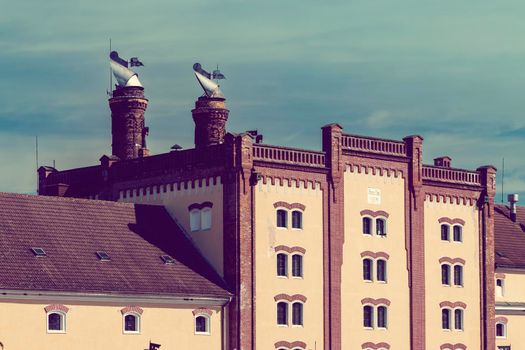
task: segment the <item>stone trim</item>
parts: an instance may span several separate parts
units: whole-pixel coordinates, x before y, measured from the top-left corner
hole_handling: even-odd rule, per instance
[[[306,178],[298,178],[295,174],[288,176],[283,176],[282,173],[284,172],[279,172],[275,173],[272,173],[272,175],[265,174],[261,174],[262,178],[262,184],[266,185],[270,184],[273,186],[281,186],[301,188],[308,189],[317,189],[322,188],[322,184],[323,182]],[[309,174],[309,172],[304,172],[296,171],[304,175]],[[281,168],[276,170],[282,170]],[[284,169],[288,169],[287,167]]]
[[[122,314],[131,313],[135,313],[141,315],[142,315],[143,311],[143,309],[137,306],[126,306],[120,310]]]
[[[425,194],[425,200],[431,202],[435,202],[440,203],[440,202],[453,204],[462,205],[474,206],[477,202],[477,198],[469,196],[460,196],[446,193],[428,192],[428,190]]]
[[[442,257],[439,259],[439,263],[443,263],[458,264],[465,265],[466,263],[466,262],[464,259],[460,258],[458,258]]]
[[[500,323],[507,325],[508,321],[509,320],[505,317],[501,316],[495,318],[495,324]]]
[[[362,349],[374,349],[374,350],[383,348],[388,350],[390,349],[390,345],[389,344],[384,342],[377,343],[369,342],[365,342],[367,343],[363,343],[361,346]]]
[[[208,201],[201,203],[194,203],[188,206],[188,211],[193,211],[191,210],[198,209],[211,208],[213,207],[213,203]]]
[[[391,303],[390,300],[389,300],[385,298],[373,299],[375,298],[365,298],[361,300],[361,303],[362,305],[371,304],[375,306],[381,305],[385,305],[390,306]]]
[[[466,350],[467,348],[467,346],[461,343],[452,344],[450,343],[445,343],[440,346],[440,350],[450,349],[455,350]]]
[[[119,188],[118,193],[120,198],[130,198],[142,196],[147,194],[157,194],[191,189],[215,186],[221,184],[221,176],[215,175],[204,178],[196,179],[182,179],[176,182],[162,183],[154,183],[139,185],[141,186]]]
[[[60,304],[51,304],[47,306],[43,309],[48,313],[53,311],[57,311],[61,312],[66,313],[69,311],[69,308],[64,305]]]
[[[451,225],[455,225],[458,224],[463,226],[465,225],[465,221],[459,218],[456,218],[452,219],[447,217],[443,217],[437,220],[440,223],[447,223]]]
[[[365,252],[361,252],[360,255],[362,258],[367,257],[369,257],[375,259],[379,258],[383,258],[387,260],[389,259],[389,254],[385,252],[376,252],[376,253],[369,251],[363,251]]]
[[[463,302],[456,302],[444,301],[439,304],[440,308],[450,308],[454,309],[459,307],[460,308],[465,309],[467,308],[467,304]]]
[[[285,246],[283,245],[279,245],[274,248],[275,252],[280,252],[285,251],[283,252],[292,253],[297,252],[303,254],[307,253],[306,252],[306,249],[301,247],[296,246],[292,247]]]
[[[346,163],[345,170],[346,172],[357,173],[362,174],[360,173],[382,176],[393,177],[397,178],[399,177],[403,177],[403,172],[398,169],[386,167],[381,167],[369,165]]]
[[[290,295],[286,294],[279,294],[275,296],[274,297],[274,301],[286,301],[291,302],[300,301],[304,303],[307,301],[307,297],[303,295],[299,294]]]
[[[303,204],[297,203],[289,203],[282,201],[280,201],[273,204],[274,208],[283,207],[289,210],[295,209],[299,209],[302,211],[306,210],[305,209],[305,207]]]
[[[496,273],[495,276],[496,279],[505,279],[506,277],[507,276],[503,273]]]
[[[386,212],[381,210],[377,211],[370,210],[368,209],[364,209],[366,210],[362,210],[360,213],[361,216],[370,216],[375,218],[378,217],[383,217],[388,218],[389,216],[390,215]]]
[[[199,309],[194,309],[192,312],[194,316],[200,315],[204,315],[211,316],[213,312],[211,309],[203,308],[197,308]]]
[[[305,349],[306,349],[307,345],[305,342],[299,341],[290,342],[286,341],[279,341],[274,344],[275,348],[285,347],[290,349],[298,347]]]

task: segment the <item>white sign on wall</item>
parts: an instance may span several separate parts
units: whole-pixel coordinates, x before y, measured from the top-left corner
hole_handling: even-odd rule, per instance
[[[368,188],[368,204],[375,204],[377,205],[381,204],[381,191],[380,189],[372,188]]]

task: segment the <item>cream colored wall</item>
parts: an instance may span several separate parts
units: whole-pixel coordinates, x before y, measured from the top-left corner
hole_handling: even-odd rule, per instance
[[[496,317],[500,317],[502,316],[508,318],[507,331],[507,336],[504,338],[500,338],[496,337],[496,346],[512,346],[512,349],[516,349],[518,350],[525,349],[525,337],[523,337],[523,331],[525,328],[525,316],[522,311],[521,314],[508,314],[496,312]]]
[[[498,346],[503,345],[511,345],[513,349],[525,349],[525,339],[523,336],[523,329],[525,329],[525,308],[521,307],[522,310],[512,312],[498,310],[498,304],[502,304],[506,302],[514,302],[525,303],[525,270],[511,270],[497,269],[495,273],[504,274],[504,295],[500,298],[496,293],[496,317],[502,316],[508,318],[507,329],[507,334],[506,338],[496,338],[496,343]]]
[[[426,197],[424,209],[425,221],[424,225],[425,235],[425,266],[426,300],[426,344],[428,349],[438,349],[442,343],[463,343],[470,349],[480,349],[480,293],[479,260],[479,227],[478,223],[479,215],[476,205],[468,205],[431,201]],[[468,305],[464,313],[464,331],[442,331],[441,309],[439,305],[442,301],[463,302]],[[447,287],[441,285],[441,265],[438,260],[442,257],[461,258],[466,261],[463,274],[464,286],[460,287],[451,286]],[[441,217],[459,218],[465,221],[463,229],[463,243],[441,241],[441,225],[438,221]]]
[[[120,201],[137,203],[142,204],[149,204],[164,205],[167,209],[171,216],[175,218],[186,230],[194,241],[196,245],[213,266],[218,273],[223,277],[223,198],[222,185],[219,180],[216,185],[212,184],[194,188],[189,185],[187,189],[182,188],[178,191],[176,188],[172,191],[150,194],[123,198],[121,192]],[[191,232],[190,227],[190,218],[188,206],[194,203],[201,203],[206,201],[213,202],[212,215],[212,229],[199,231]]]
[[[261,180],[255,189],[255,210],[256,232],[255,236],[256,272],[256,344],[258,349],[274,349],[274,344],[278,341],[304,341],[307,345],[307,349],[323,349],[323,213],[322,192],[319,188],[315,189],[292,186],[270,185],[269,181],[265,186]],[[304,327],[282,327],[277,326],[276,305],[273,297],[282,293],[291,295],[302,294],[308,298],[304,306]],[[276,276],[276,253],[274,248],[279,245],[283,245],[291,247],[298,246],[306,249],[303,262],[304,279],[295,279],[291,277],[291,257],[289,257],[289,278],[280,278]],[[303,230],[281,229],[276,227],[276,210],[273,204],[279,201],[304,204],[306,208],[303,217]],[[291,216],[289,216],[289,224],[291,227]]]
[[[368,342],[378,343],[383,342],[390,344],[391,349],[410,349],[409,300],[408,278],[406,264],[405,238],[404,179],[400,177],[376,175],[352,172],[347,169],[344,175],[345,197],[345,239],[343,253],[342,280],[342,349],[361,349],[361,344]],[[377,299],[386,298],[392,302],[388,310],[388,330],[366,330],[363,326],[363,314],[361,300],[368,297]],[[385,252],[389,254],[387,266],[387,283],[370,282],[364,282],[362,274],[362,259],[360,253],[364,251]],[[387,237],[382,237],[362,235],[362,217],[360,212],[365,209],[386,211],[389,215],[387,222]],[[381,189],[381,204],[369,204],[368,199],[368,188]]]
[[[106,305],[100,305],[89,303],[64,303],[69,309],[67,314],[65,334],[48,334],[46,327],[46,313],[44,309],[47,305],[58,303],[54,301],[34,302],[16,301],[0,301],[0,340],[6,350],[30,349],[51,350],[116,349],[139,350],[147,349],[150,340],[163,346],[159,349],[221,349],[221,313],[220,308],[214,310],[211,319],[211,335],[195,335],[194,330],[194,324],[193,307],[152,305],[142,307],[144,311],[141,317],[141,329],[140,334],[124,334],[122,315],[120,310],[127,305],[110,304]]]
[[[496,293],[496,303],[501,302],[525,302],[525,270],[520,271],[516,270],[511,271],[507,270],[497,269],[496,273],[500,274],[504,274],[504,293],[503,297],[499,297]]]

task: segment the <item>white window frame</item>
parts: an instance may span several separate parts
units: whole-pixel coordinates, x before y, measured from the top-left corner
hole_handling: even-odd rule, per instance
[[[457,288],[463,288],[464,286],[464,275],[465,277],[464,270],[464,265],[462,264],[456,264],[454,265],[453,265],[451,273],[452,275],[452,279],[451,281],[453,286]],[[462,267],[461,268],[461,284],[459,285],[456,284],[455,277],[455,272],[456,266]]]
[[[295,209],[291,210],[289,215],[290,215],[291,222],[290,227],[293,230],[303,230],[304,226],[304,213],[302,210],[298,209]],[[300,213],[300,227],[296,228],[293,227],[293,213],[296,212]]]
[[[465,312],[463,308],[458,307],[458,308],[453,309],[452,315],[453,319],[452,329],[455,331],[462,332],[463,332],[465,327],[464,316]],[[460,310],[461,312],[461,324],[462,328],[456,328],[456,310]]]
[[[362,278],[365,283],[373,283],[375,278],[374,274],[375,272],[374,263],[374,259],[368,256],[364,256],[362,259],[362,265],[361,263],[362,269],[361,268],[362,274]],[[364,278],[364,264],[365,260],[369,260],[371,262],[370,265],[370,279],[368,280]]]
[[[439,227],[440,231],[439,232],[440,241],[443,242],[451,242],[453,232],[452,232],[453,230],[451,225],[447,223],[441,223]],[[448,236],[446,240],[442,239],[441,234],[442,236],[442,227],[445,226],[448,228],[448,232],[447,236]]]
[[[297,279],[303,279],[304,277],[304,254],[296,252],[295,252],[291,254],[290,265],[291,263],[291,274],[292,278]],[[293,261],[293,259],[295,255],[297,255],[301,257],[301,272],[300,276],[294,276]]]
[[[198,313],[194,315],[194,320],[193,324],[194,334],[197,335],[211,335],[211,319],[210,315],[202,313]],[[202,317],[205,319],[206,323],[205,322],[206,327],[206,331],[202,332],[201,331],[197,331],[197,319],[198,317]]]
[[[283,251],[278,251],[276,255],[276,276],[279,278],[288,278],[289,276],[289,254]],[[285,265],[284,263],[285,269],[285,273],[284,275],[280,275],[278,274],[279,260],[279,255],[284,255],[285,257]]]
[[[53,310],[46,313],[46,327],[47,333],[61,334],[65,334],[67,329],[66,320],[66,313],[63,312],[58,310]],[[52,314],[56,314],[60,315],[61,319],[61,321],[62,329],[58,330],[51,330],[49,327],[49,316]]]
[[[192,232],[196,232],[201,230],[201,210],[195,208],[190,211],[190,231]]]
[[[500,278],[496,278],[495,284],[496,296],[497,297],[504,297],[505,295],[505,279]],[[500,287],[497,285],[498,281],[501,281],[501,287]]]
[[[376,325],[375,319],[376,317],[376,313],[375,306],[371,304],[366,304],[362,305],[362,310],[361,314],[363,318],[362,321],[362,327],[366,330],[371,330],[375,329]],[[370,307],[371,309],[371,326],[365,326],[364,323],[364,313],[365,307]]]
[[[376,237],[385,238],[388,236],[388,221],[386,217],[382,216],[377,216],[374,221],[373,219],[374,225],[374,230],[373,232]],[[385,233],[382,235],[378,234],[377,231],[377,222],[378,220],[382,220],[384,223],[383,232]]]
[[[135,312],[127,312],[122,315],[122,326],[123,334],[140,334],[141,330],[141,315]],[[126,316],[131,316],[135,317],[136,325],[137,330],[133,331],[126,330],[125,327],[125,320]]]
[[[292,327],[299,328],[304,327],[304,314],[305,306],[304,308],[305,303],[301,301],[294,301],[290,303],[289,304],[289,308],[291,311],[289,316],[290,318],[290,324]],[[293,324],[293,305],[297,303],[302,305],[301,310],[301,323],[302,324],[298,325]]]
[[[372,277],[374,277],[376,282],[385,284],[388,283],[388,260],[384,258],[379,258],[375,259],[375,275]],[[379,261],[383,261],[384,263],[384,281],[378,279],[378,274],[379,270],[378,265],[379,267]]]
[[[275,319],[278,327],[289,327],[291,322],[290,321],[291,314],[290,309],[290,305],[291,303],[285,300],[277,300],[275,305],[276,315]],[[279,324],[278,321],[278,306],[280,303],[284,303],[286,306],[286,324]]]
[[[496,338],[499,339],[506,339],[507,337],[507,324],[503,322],[496,322],[495,329]],[[498,325],[502,325],[503,327],[503,334],[502,336],[498,336],[497,333],[497,327]]]
[[[452,229],[450,233],[450,241],[454,243],[463,243],[463,234],[464,228],[463,230],[463,225],[457,224],[453,224],[455,225],[451,226]],[[460,229],[460,240],[455,240],[455,236],[454,238],[455,232],[454,234],[455,227],[459,227]]]
[[[440,313],[441,327],[442,331],[450,332],[450,331],[454,330],[454,321],[455,323],[454,314],[454,309],[448,307],[444,307],[440,309]],[[443,328],[443,324],[442,319],[443,310],[448,310],[448,318],[449,328]]]
[[[286,208],[282,207],[278,207],[275,211],[275,224],[277,229],[282,230],[287,230],[289,227],[289,220],[290,222],[289,214],[289,210]],[[278,219],[278,213],[280,210],[284,211],[286,215],[285,218],[285,226],[278,226],[277,217]]]
[[[451,287],[453,284],[453,279],[452,281],[453,273],[453,265],[452,265],[449,263],[441,263],[440,266],[440,275],[441,285],[444,287]],[[442,273],[443,266],[447,266],[448,268],[448,272],[447,276],[449,284],[443,284]]]
[[[212,208],[210,207],[205,207],[199,211],[201,216],[200,221],[201,230],[211,230],[212,226]]]
[[[380,304],[375,306],[375,322],[376,328],[380,330],[384,330],[388,329],[389,323],[389,307],[385,304]],[[385,309],[385,327],[380,327],[379,324],[379,307],[384,307]]]
[[[363,215],[361,218],[361,234],[365,236],[373,236],[375,233],[375,221],[373,217],[368,215]],[[370,233],[365,233],[364,230],[364,219],[366,218],[370,220]]]

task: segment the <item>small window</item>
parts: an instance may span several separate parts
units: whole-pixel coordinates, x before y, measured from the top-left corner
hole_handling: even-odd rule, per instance
[[[277,256],[277,276],[283,277],[287,277],[288,276],[287,269],[288,262],[288,258],[287,254],[282,253],[278,253]]]
[[[455,225],[453,228],[453,240],[456,242],[462,242],[462,227],[458,225]]]
[[[502,279],[496,279],[496,296],[501,297],[505,296],[504,295],[504,280]]]
[[[377,327],[380,328],[387,328],[387,307],[385,306],[379,306],[377,309]]]
[[[499,323],[501,322],[497,323],[496,324],[496,337],[501,338],[505,338],[506,336],[506,325],[503,323]]]
[[[195,333],[198,334],[209,334],[210,332],[210,326],[209,322],[210,320],[208,316],[203,315],[199,315],[195,317]]]
[[[363,234],[371,235],[372,234],[372,230],[371,225],[372,227],[372,222],[371,218],[367,217],[365,217],[362,219],[363,229]]]
[[[130,313],[129,313],[124,315],[124,333],[139,333],[140,329],[140,317],[138,314]]]
[[[363,326],[366,328],[373,328],[373,307],[368,305],[365,305],[363,309]]]
[[[387,232],[386,231],[386,221],[383,219],[376,219],[376,234],[379,236],[386,236]]]
[[[455,265],[454,268],[454,285],[457,286],[463,286],[463,266],[459,265]]]
[[[303,256],[298,254],[296,254],[292,256],[292,276],[295,277],[303,277]]]
[[[372,281],[372,270],[373,260],[366,258],[368,259],[363,259],[363,280],[368,281]]]
[[[454,313],[455,322],[454,320],[455,330],[463,330],[463,310],[461,309],[456,309],[454,312]]]
[[[104,251],[97,251],[96,254],[99,260],[102,261],[110,261],[111,259],[109,255]]]
[[[384,282],[386,282],[386,274],[387,264],[386,260],[379,259],[378,261],[377,259],[377,281]]]
[[[163,255],[162,254],[161,259],[164,263],[165,264],[174,264],[175,262],[175,260],[169,255]]]
[[[280,302],[278,303],[277,304],[277,324],[287,326],[288,324],[288,304],[285,302]]]
[[[287,211],[283,209],[278,209],[277,212],[277,227],[282,228],[286,228],[287,226]]]
[[[45,257],[47,255],[44,249],[36,247],[32,248],[31,249],[33,253],[36,257]]]
[[[302,220],[303,218],[303,214],[301,211],[295,210],[296,211],[292,211],[292,228],[297,229],[301,229],[303,228],[303,224]]]
[[[441,281],[442,285],[445,285],[450,286],[450,265],[446,264],[442,264],[441,267]]]
[[[212,225],[212,208],[211,208],[208,207],[201,210],[201,230],[207,230],[211,229]]]
[[[299,302],[297,302],[292,304],[292,325],[301,326],[303,325],[303,304]]]
[[[190,212],[190,229],[193,233],[195,231],[199,231],[201,228],[201,217],[200,210],[198,209],[192,209]]]
[[[450,330],[451,328],[450,320],[451,316],[451,310],[449,309],[442,309],[442,329],[445,330]]]
[[[65,314],[61,312],[50,312],[47,316],[47,329],[49,333],[65,333]]]
[[[441,240],[444,241],[448,241],[450,240],[449,225],[443,224],[441,226]]]

